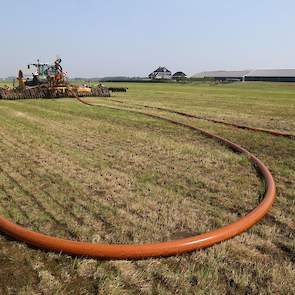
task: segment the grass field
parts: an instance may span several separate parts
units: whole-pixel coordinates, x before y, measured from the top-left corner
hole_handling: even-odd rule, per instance
[[[43,252],[14,241],[0,234],[0,294],[230,294],[295,294],[295,140],[242,130],[131,105],[134,103],[165,107],[207,117],[258,127],[273,129],[295,133],[295,84],[241,83],[222,85],[195,84],[119,84],[129,88],[128,93],[113,94],[113,98],[124,101],[127,105],[100,98],[88,98],[89,101],[127,109],[118,111],[103,107],[92,108],[71,99],[43,100],[0,101],[0,213],[14,221],[31,229],[69,239],[107,243],[139,243],[181,238],[205,232],[237,220],[258,204],[264,191],[264,185],[254,169],[245,157],[234,153],[218,143],[190,130],[139,114],[132,114],[126,110],[130,108],[163,116],[206,129],[239,143],[264,161],[273,173],[279,194],[273,208],[264,220],[247,232],[235,238],[207,249],[175,257],[134,261],[104,261]]]

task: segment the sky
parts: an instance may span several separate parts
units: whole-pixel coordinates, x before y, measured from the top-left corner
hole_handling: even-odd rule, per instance
[[[224,1],[214,0],[123,0],[52,0],[48,1],[38,0],[14,1],[0,0],[1,15],[0,20],[0,77],[15,75],[19,69],[39,58],[44,62],[53,61],[57,55],[62,57],[64,67],[71,77],[138,76],[146,76],[158,66],[165,66],[173,72],[181,70],[190,75],[205,70],[218,70],[272,68],[295,68],[295,0],[249,0],[245,1],[229,0]]]

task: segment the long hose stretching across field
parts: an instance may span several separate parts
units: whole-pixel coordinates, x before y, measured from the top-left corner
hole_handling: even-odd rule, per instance
[[[163,111],[170,113],[181,115],[185,117],[197,119],[215,123],[233,127],[252,131],[265,133],[276,136],[280,136],[295,139],[295,134],[274,130],[262,128],[253,127],[245,125],[237,124],[220,120],[208,118],[203,116],[198,116],[191,114],[166,108],[158,107],[149,105],[139,104],[131,103],[133,104],[128,104],[128,105],[158,110]],[[125,104],[125,102],[120,100],[110,99],[108,99],[108,100],[122,104]]]
[[[233,223],[212,231],[193,237],[177,240],[151,244],[136,244],[132,245],[124,244],[99,244],[87,243],[57,238],[29,230],[21,226],[15,224],[3,217],[0,217],[0,230],[12,237],[16,239],[39,248],[57,252],[61,252],[74,255],[114,259],[138,259],[150,257],[169,256],[183,253],[210,246],[219,242],[226,240],[247,230],[255,224],[265,216],[275,200],[276,190],[274,180],[270,172],[264,163],[244,148],[224,138],[193,126],[160,116],[129,109],[130,110],[122,109],[125,111],[145,115],[153,118],[162,120],[201,133],[206,136],[214,139],[224,144],[236,152],[245,154],[254,165],[265,181],[266,189],[264,197],[261,203],[249,213],[237,221]],[[96,104],[92,104],[76,96],[77,100],[86,105],[121,110],[121,108]]]

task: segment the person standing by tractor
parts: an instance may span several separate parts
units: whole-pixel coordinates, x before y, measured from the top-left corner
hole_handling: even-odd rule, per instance
[[[60,58],[56,60],[55,63],[55,73],[56,71],[55,77],[55,81],[58,83],[62,81],[63,81],[63,70],[61,65],[61,61],[62,61]]]

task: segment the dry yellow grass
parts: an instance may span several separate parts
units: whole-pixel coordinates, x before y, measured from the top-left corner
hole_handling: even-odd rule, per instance
[[[179,238],[207,231],[236,220],[257,205],[265,187],[245,157],[233,153],[225,147],[192,131],[141,115],[101,108],[90,108],[68,99],[55,101],[33,101],[1,102],[0,115],[0,210],[2,214],[23,225],[41,232],[71,239],[108,243],[139,243]],[[175,257],[137,261],[100,261],[43,252],[11,240],[5,236],[0,236],[0,294],[139,294],[165,294],[169,293],[190,294],[264,294],[275,293],[290,294],[294,292],[294,159],[295,145],[292,141],[197,121],[161,112],[153,112],[211,130],[241,143],[260,157],[270,166],[278,185],[278,199],[273,209],[266,219],[248,232],[231,240],[207,249]],[[131,102],[136,101],[136,92],[131,93],[120,97]],[[161,97],[169,97],[169,88],[162,90]],[[163,99],[162,105],[170,107],[169,102]]]

